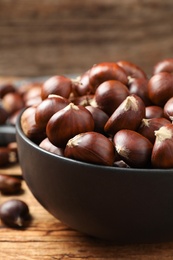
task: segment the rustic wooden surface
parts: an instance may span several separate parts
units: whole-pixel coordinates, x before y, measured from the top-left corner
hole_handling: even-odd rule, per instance
[[[105,259],[114,260],[121,260],[119,259],[128,260],[173,260],[173,242],[152,244],[119,245],[117,245],[112,242],[108,242],[88,237],[78,232],[71,229],[63,224],[52,216],[38,203],[29,190],[24,180],[22,184],[23,194],[16,196],[0,196],[0,203],[8,200],[11,198],[17,198],[25,201],[28,205],[33,218],[30,226],[25,230],[15,230],[4,226],[4,224],[0,223],[0,259],[9,260],[49,260],[54,259],[63,260],[67,259],[72,260],[86,259],[95,260],[101,260]],[[0,169],[0,173],[13,174],[21,176],[21,171],[20,166],[16,165],[8,168]]]
[[[40,1],[30,0],[0,0],[0,75],[29,76],[39,76],[57,74],[82,73],[96,63],[103,61],[116,61],[120,59],[125,59],[133,62],[140,66],[149,74],[150,74],[154,64],[162,59],[173,56],[173,0],[167,0],[163,1],[147,0],[143,1],[133,0],[123,0],[119,1],[109,0],[72,0],[44,0]]]

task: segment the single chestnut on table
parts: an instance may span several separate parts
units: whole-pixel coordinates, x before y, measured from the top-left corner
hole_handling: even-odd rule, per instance
[[[27,227],[31,219],[31,216],[29,212],[29,208],[27,204],[23,201],[18,199],[11,199],[6,201],[0,205],[0,218],[3,223],[8,226],[13,228],[17,228],[21,229]]]
[[[0,174],[0,191],[2,194],[9,195],[17,194],[21,192],[22,181],[19,179],[15,177],[7,175],[8,174]]]

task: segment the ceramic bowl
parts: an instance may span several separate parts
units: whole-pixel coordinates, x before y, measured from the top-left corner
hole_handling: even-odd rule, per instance
[[[136,243],[164,241],[173,240],[173,169],[162,170],[158,169],[143,169],[123,168],[103,166],[86,163],[65,158],[51,153],[44,150],[27,138],[22,131],[19,117],[16,126],[16,136],[18,145],[19,159],[24,179],[35,197],[45,209],[62,222],[72,228],[90,236],[108,240],[112,240],[118,243]]]

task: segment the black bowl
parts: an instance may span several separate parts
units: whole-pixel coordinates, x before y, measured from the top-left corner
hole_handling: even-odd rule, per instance
[[[49,211],[55,217],[70,227],[84,233],[98,238],[115,241],[117,243],[135,243],[168,241],[173,240],[173,169],[164,170],[156,169],[141,169],[110,167],[90,164],[65,158],[51,153],[44,150],[27,138],[22,131],[19,117],[16,126],[16,134],[18,146],[19,158],[24,178],[30,189],[33,194],[43,207]]]

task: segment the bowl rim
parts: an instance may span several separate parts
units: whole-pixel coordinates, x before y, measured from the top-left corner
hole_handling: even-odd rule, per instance
[[[50,152],[40,147],[39,146],[39,145],[35,143],[26,136],[23,131],[21,125],[21,117],[25,109],[27,109],[28,108],[24,108],[19,115],[17,119],[15,127],[16,129],[16,136],[17,134],[30,146],[31,146],[36,149],[41,153],[48,154],[46,155],[51,156],[56,159],[60,159],[66,162],[69,162],[78,165],[90,168],[97,169],[99,172],[99,169],[103,169],[108,170],[108,172],[116,172],[124,174],[126,172],[136,174],[160,174],[173,173],[173,168],[166,169],[156,168],[127,168],[112,166],[107,166],[96,164],[89,163],[73,159],[58,155]]]

